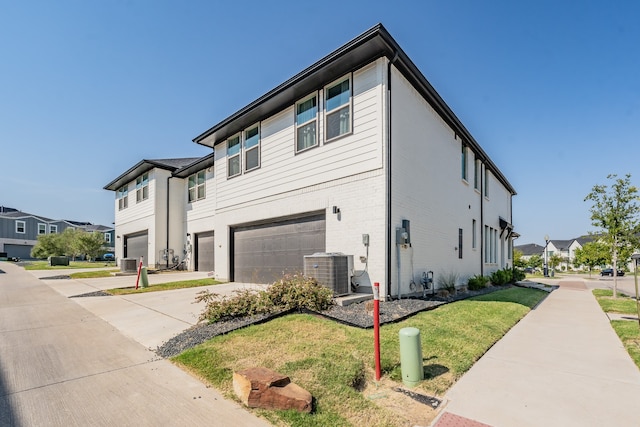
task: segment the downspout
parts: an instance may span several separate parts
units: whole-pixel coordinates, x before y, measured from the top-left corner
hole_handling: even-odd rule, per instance
[[[170,221],[170,212],[169,214],[170,206],[170,180],[174,177],[170,175],[167,179],[166,198],[166,268],[169,269],[169,243]]]
[[[480,228],[479,232],[480,236],[480,247],[481,251],[480,266],[480,275],[484,277],[484,261],[485,257],[484,232],[484,198],[485,192],[484,181],[485,171],[481,168],[480,175],[480,192],[481,196],[480,205]],[[483,164],[486,169],[486,164],[483,163]]]
[[[391,141],[392,137],[391,128],[392,123],[391,118],[392,109],[391,96],[391,70],[392,64],[398,59],[398,54],[396,51],[393,58],[387,63],[387,92],[386,96],[387,100],[387,124],[386,147],[387,154],[386,163],[386,221],[386,273],[387,299],[391,300],[391,281],[392,233],[391,221],[392,217],[392,197],[391,157]],[[399,289],[399,281],[398,283],[398,291]]]

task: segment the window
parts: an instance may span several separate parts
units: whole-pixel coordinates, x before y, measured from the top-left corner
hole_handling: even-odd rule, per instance
[[[249,171],[258,168],[260,165],[260,139],[259,128],[260,127],[256,126],[244,131],[244,139],[245,161],[245,171]]]
[[[458,241],[458,258],[461,259],[463,258],[463,229],[461,228],[459,228]]]
[[[190,203],[199,200],[204,199],[206,195],[205,188],[205,171],[201,171],[188,177],[188,202]]]
[[[148,199],[148,190],[149,178],[148,173],[146,173],[136,179],[136,201],[137,203],[142,201]]]
[[[227,140],[227,173],[228,177],[238,176],[241,172],[240,157],[241,146],[240,141],[240,135],[237,135]]]
[[[463,180],[467,181],[467,147],[463,144],[462,143],[461,158],[461,176]]]
[[[489,197],[489,170],[485,168],[485,172],[484,190],[484,195],[485,197]]]
[[[52,234],[56,234],[58,232],[58,228],[57,225],[50,225],[49,228],[49,232]]]
[[[351,93],[350,76],[325,88],[325,123],[326,129],[325,136],[326,142],[351,132]]]
[[[474,189],[479,190],[480,190],[480,182],[481,164],[480,160],[476,159],[474,162]]]
[[[107,232],[108,233],[104,233],[104,241],[107,243],[111,243],[111,233]]]
[[[46,234],[46,224],[40,223],[38,225],[38,235],[42,235]]]
[[[118,200],[118,206],[119,210],[127,209],[128,205],[128,186],[126,185],[118,189],[116,193],[116,196]]]
[[[296,152],[300,152],[315,146],[318,144],[317,139],[317,95],[313,95],[297,103],[295,108],[296,116]]]
[[[475,249],[477,248],[477,226],[476,221],[474,218],[472,221],[472,248]]]
[[[15,222],[15,229],[16,233],[23,234],[25,233],[26,225],[25,221],[21,221],[17,220]]]

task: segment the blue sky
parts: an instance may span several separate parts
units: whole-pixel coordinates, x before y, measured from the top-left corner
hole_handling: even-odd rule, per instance
[[[632,173],[632,183],[640,187],[640,2],[632,0],[548,1],[406,1],[242,2],[137,0],[71,1],[0,0],[0,204],[56,219],[71,219],[109,225],[114,221],[113,194],[102,187],[142,159],[204,156],[210,151],[192,142],[193,138],[364,31],[381,21],[518,191],[513,202],[515,228],[522,236],[515,244],[543,243],[545,233],[553,239],[570,239],[592,230],[585,196],[595,184],[607,183],[606,175]]]

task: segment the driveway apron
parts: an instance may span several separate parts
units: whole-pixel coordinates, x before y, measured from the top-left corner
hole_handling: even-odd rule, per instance
[[[123,335],[111,325],[49,287],[19,267],[3,261],[0,265],[0,275],[0,425],[5,426],[207,426],[211,425],[256,426],[269,426],[267,422],[256,417],[167,361],[161,359],[140,344]]]

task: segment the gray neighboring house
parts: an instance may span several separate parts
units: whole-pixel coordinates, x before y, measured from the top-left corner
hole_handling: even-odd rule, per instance
[[[38,236],[49,234],[61,233],[68,228],[82,229],[89,232],[102,232],[105,236],[105,252],[114,252],[114,228],[101,225],[95,225],[88,222],[82,222],[66,220],[55,220],[42,216],[24,212],[14,208],[0,206],[0,253],[6,253],[9,258],[31,259],[31,251],[37,242]]]
[[[543,256],[544,246],[533,243],[529,244],[526,244],[513,247],[515,248],[513,249],[518,250],[523,253],[522,257],[524,260],[528,260],[534,255],[538,255]]]

